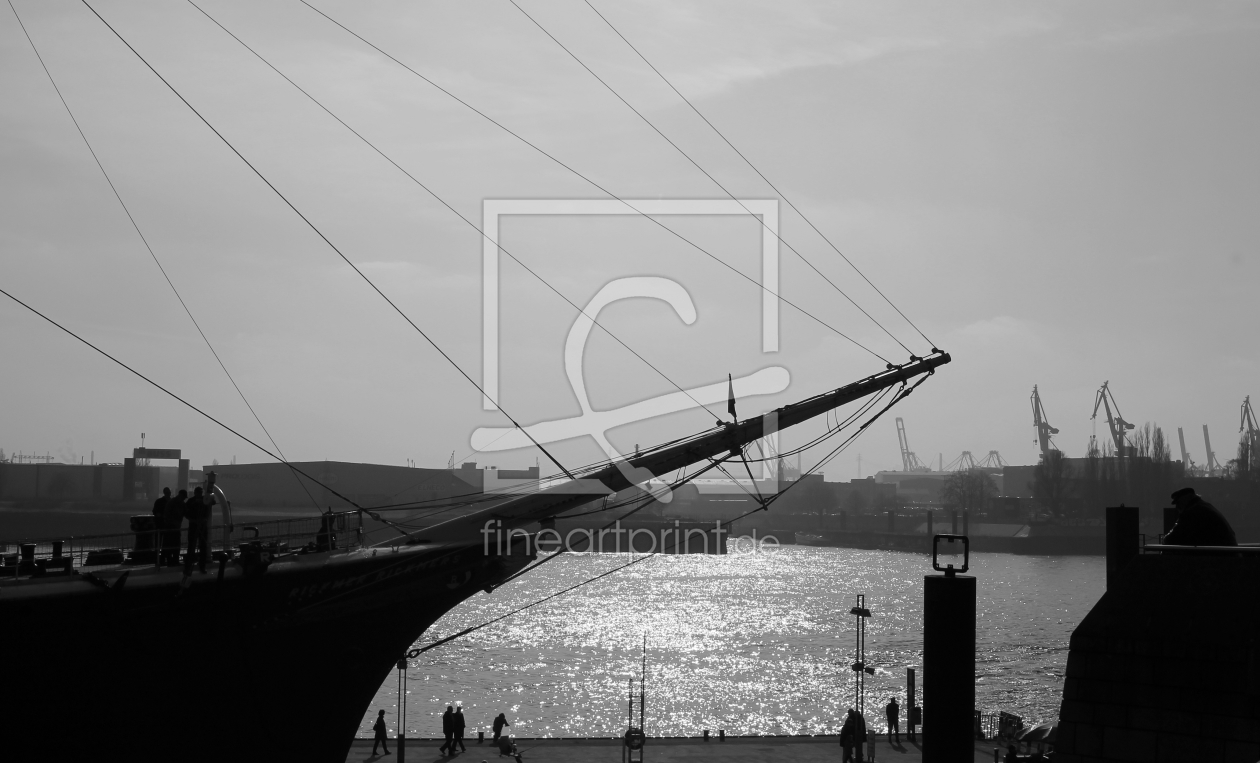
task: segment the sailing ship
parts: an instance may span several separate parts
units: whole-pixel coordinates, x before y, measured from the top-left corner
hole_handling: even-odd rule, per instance
[[[211,535],[217,538],[214,558],[204,571],[163,564],[163,533],[139,526],[128,543],[30,542],[5,565],[0,587],[0,652],[6,656],[0,714],[8,731],[5,752],[16,759],[118,755],[133,760],[343,762],[369,704],[396,664],[437,619],[479,591],[492,590],[528,568],[538,555],[532,532],[572,509],[626,490],[652,500],[656,484],[672,489],[729,460],[750,461],[750,443],[864,399],[858,414],[827,428],[832,437],[874,410],[859,432],[951,359],[935,347],[932,352],[816,396],[740,422],[730,401],[731,418],[705,431],[570,472],[534,492],[474,504],[469,510],[416,532],[397,526],[399,537],[372,545],[363,539],[363,516],[382,517],[368,508],[325,514],[306,523],[234,524],[228,514]],[[5,290],[3,295],[239,437],[250,441]],[[163,83],[340,256],[346,256],[163,77]],[[162,77],[113,27],[108,27],[156,76]],[[231,508],[226,495],[211,488],[225,512]],[[307,473],[309,482],[331,489]],[[418,331],[425,332],[389,302]]]

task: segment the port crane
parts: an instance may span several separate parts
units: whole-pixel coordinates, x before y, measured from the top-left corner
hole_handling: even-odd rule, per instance
[[[977,468],[980,466],[970,451],[963,451],[960,456],[952,461],[944,467],[943,471],[969,471]]]
[[[985,458],[979,462],[979,468],[985,468],[1000,469],[1008,465],[997,450],[991,450]]]
[[[1244,434],[1244,441],[1246,445],[1246,457],[1249,462],[1242,465],[1249,469],[1260,464],[1260,428],[1250,401],[1250,397],[1246,395],[1241,408],[1241,420],[1239,432]]]
[[[1042,460],[1048,460],[1051,451],[1058,452],[1058,449],[1051,440],[1051,435],[1058,434],[1059,430],[1050,425],[1047,418],[1039,395],[1038,388],[1034,385],[1031,398],[1034,422],[1038,438]]]
[[[1105,381],[1101,388],[1097,391],[1095,405],[1091,420],[1096,419],[1100,405],[1104,410],[1117,457],[1122,459],[1128,456],[1132,447],[1128,444],[1126,432],[1136,427],[1123,419],[1118,405],[1109,388],[1109,381]]]
[[[1183,467],[1187,475],[1193,474],[1194,469],[1194,464],[1188,453],[1185,443],[1183,429],[1178,426],[1178,434]]]
[[[903,470],[907,472],[931,472],[930,467],[923,464],[918,460],[914,452],[910,450],[907,436],[903,419],[900,417],[896,417],[896,427],[899,443],[903,465]]]
[[[1205,465],[1208,477],[1213,477],[1217,476],[1217,472],[1222,470],[1214,452],[1211,447],[1208,427],[1205,423],[1203,426],[1203,432],[1206,452]]]

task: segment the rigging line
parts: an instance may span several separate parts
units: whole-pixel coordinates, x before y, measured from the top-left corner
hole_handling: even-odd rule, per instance
[[[370,279],[308,218],[239,151],[177,90],[111,25],[96,10],[87,0],[80,0],[130,50],[178,98],[296,214],[391,307],[410,325],[462,376],[488,399],[483,389],[442,348],[409,317]],[[575,479],[562,464],[507,412],[498,402],[494,401],[496,408],[558,467],[571,479]]]
[[[606,195],[669,233],[678,239],[764,291],[768,291],[767,287],[650,215],[643,212],[629,202],[496,120],[490,116],[401,61],[312,5],[306,0],[298,1],[377,52],[400,66],[524,144]],[[887,359],[781,295],[774,294],[775,298],[791,307],[856,346],[886,363]]]
[[[587,5],[666,84],[703,121],[794,211],[869,285],[926,341],[935,346],[934,344],[901,309],[896,306],[843,252],[771,181],[685,96],[588,0],[583,0]],[[830,283],[829,279],[810,263],[806,261],[817,273]]]
[[[540,30],[655,132],[693,166],[772,234],[784,245],[828,283],[850,303],[868,318],[895,342],[913,356],[912,351],[867,311],[825,275],[811,262],[776,231],[770,229],[765,220],[753,214],[732,192],[654,124],[584,62],[527,12],[514,0],[507,0]]]
[[[144,235],[83,130],[47,66],[12,1],[8,0],[11,9],[50,82],[88,150],[143,244],[206,345],[240,397],[283,461],[287,464],[288,460],[230,373],[193,315]],[[290,472],[318,510],[319,504],[295,472]]]
[[[201,409],[87,340],[2,288],[0,293],[24,308],[62,331],[175,400],[274,459],[283,462],[281,458],[260,444]],[[297,467],[289,462],[288,466],[307,479],[359,510],[363,511],[376,520],[390,524],[374,512],[365,508]]]
[[[329,109],[313,96],[224,26],[192,0],[187,1],[222,30],[329,115],[436,200],[484,237],[536,279],[597,326],[605,333],[654,371],[666,381],[712,415],[716,415],[644,357],[592,317],[534,270],[497,242],[492,240],[481,228],[405,169],[379,148]]]

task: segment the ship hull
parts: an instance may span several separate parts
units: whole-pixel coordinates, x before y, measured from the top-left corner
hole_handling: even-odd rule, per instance
[[[313,555],[251,572],[234,560],[193,575],[183,588],[180,571],[134,570],[119,584],[123,569],[89,578],[81,575],[6,585],[0,593],[0,622],[4,623],[5,685],[0,711],[7,732],[6,749],[20,756],[98,756],[103,752],[136,761],[215,761],[294,760],[342,763],[374,696],[405,651],[435,620],[478,591],[497,584],[530,561],[522,554],[504,557],[485,554],[481,544],[443,544]]]

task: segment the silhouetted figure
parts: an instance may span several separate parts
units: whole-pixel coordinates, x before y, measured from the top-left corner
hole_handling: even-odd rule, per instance
[[[1004,758],[1004,763],[1019,763],[1019,758],[1016,745],[1008,745],[1007,752]]]
[[[1165,536],[1164,543],[1174,545],[1217,546],[1236,546],[1237,542],[1235,534],[1228,521],[1220,511],[1197,495],[1193,488],[1184,488],[1173,493],[1172,498],[1178,511],[1177,521],[1172,530]]]
[[[442,717],[442,731],[445,739],[444,743],[439,749],[443,754],[454,755],[453,733],[454,729],[454,724],[453,720],[454,710],[453,706],[448,706]]]
[[[899,745],[899,706],[895,697],[890,697],[889,703],[886,707],[886,715],[888,723],[888,735],[890,741],[896,741]]]
[[[196,555],[199,571],[205,573],[209,554],[208,544],[210,517],[210,506],[205,500],[202,494],[202,488],[198,487],[187,501],[185,507],[185,514],[188,520],[188,542],[187,555],[185,561],[185,575],[191,574],[194,557]]]
[[[505,714],[501,713],[494,719],[492,726],[493,730],[493,736],[492,741],[497,744],[503,732],[503,728],[511,725],[506,720]]]
[[[167,518],[167,507],[171,500],[171,488],[163,488],[163,495],[155,500],[152,511],[155,531],[153,546],[159,562],[163,557],[163,551]]]
[[[851,763],[854,759],[853,755],[856,733],[856,713],[853,708],[849,708],[840,735],[840,743],[843,751],[842,758],[842,763]]]
[[[375,733],[373,746],[371,754],[375,757],[378,743],[382,747],[384,756],[391,754],[387,746],[387,729],[384,717],[385,710],[378,710],[378,716],[373,727]]]
[[[464,740],[466,725],[466,719],[462,712],[462,707],[456,707],[454,715],[452,719],[452,730],[453,734],[452,738],[451,751],[453,754],[455,743],[459,745],[461,751],[466,751]]]
[[[320,527],[316,536],[316,551],[327,551],[336,548],[336,534],[334,530],[335,518],[330,508],[328,512],[321,515]]]
[[[179,555],[181,546],[181,532],[186,510],[186,503],[188,495],[186,490],[181,489],[166,505],[166,519],[163,544],[167,564],[173,565],[178,564]]]

